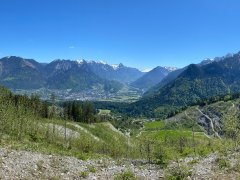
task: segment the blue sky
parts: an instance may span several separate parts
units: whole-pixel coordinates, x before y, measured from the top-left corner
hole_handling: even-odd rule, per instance
[[[27,58],[33,58],[41,62],[49,62],[55,59],[71,59],[104,60],[111,64],[122,63],[128,66],[137,67],[141,69],[158,66],[173,66],[182,67],[190,63],[197,63],[207,57],[211,58],[224,55],[229,52],[236,52],[240,51],[240,1],[238,0],[0,0],[0,57],[11,55],[21,56]]]

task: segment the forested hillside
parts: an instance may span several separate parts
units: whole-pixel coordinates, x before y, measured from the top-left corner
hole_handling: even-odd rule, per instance
[[[1,141],[2,145],[7,144],[11,144],[15,147],[15,143],[19,144],[20,148],[28,148],[38,150],[38,151],[62,153],[81,157],[88,156],[91,154],[103,154],[115,156],[121,156],[125,154],[126,146],[126,137],[115,132],[109,128],[106,122],[101,122],[98,118],[97,113],[93,107],[89,102],[78,104],[69,102],[63,108],[55,105],[54,95],[50,103],[40,101],[37,96],[31,96],[31,98],[24,96],[14,95],[8,90],[1,88],[0,91],[0,121],[1,125],[0,129],[1,135]],[[99,122],[97,126],[98,132],[102,132],[102,133],[94,135],[91,129],[87,130],[89,125],[95,122]],[[119,142],[114,142],[114,138],[118,138]],[[77,124],[81,122],[87,124]]]
[[[231,94],[235,94],[240,92],[240,80],[239,76],[240,70],[240,52],[231,56],[220,58],[205,65],[201,66],[192,64],[187,67],[181,74],[171,81],[162,87],[158,89],[151,95],[144,98],[137,102],[132,104],[127,111],[131,111],[132,106],[132,114],[139,114],[151,116],[163,117],[163,118],[190,105],[195,104],[205,99]]]

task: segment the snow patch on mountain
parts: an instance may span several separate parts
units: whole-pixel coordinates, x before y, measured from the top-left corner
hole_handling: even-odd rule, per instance
[[[140,71],[146,73],[151,71],[153,68],[146,68]]]
[[[117,70],[119,68],[119,64],[114,64],[110,65],[114,70]]]
[[[107,65],[107,62],[103,61],[98,61],[100,62],[96,62],[104,65]]]
[[[79,64],[82,64],[86,61],[83,59],[79,60],[77,60],[75,61]]]
[[[107,62],[100,60],[102,61],[94,61],[92,60],[87,62],[90,64],[99,64],[108,65]]]
[[[165,66],[164,68],[169,71],[171,72],[177,70],[179,68],[175,67],[171,67]]]

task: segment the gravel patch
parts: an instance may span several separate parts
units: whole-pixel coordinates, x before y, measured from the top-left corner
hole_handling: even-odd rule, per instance
[[[123,161],[120,163],[115,161],[111,159],[107,159],[91,160],[83,161],[73,157],[62,156],[52,155],[47,155],[39,153],[35,153],[26,151],[22,151],[10,150],[4,148],[0,148],[0,179],[7,180],[12,180],[29,179],[33,180],[38,179],[60,179],[64,180],[77,179],[83,179],[83,174],[86,175],[85,179],[93,180],[96,179],[101,180],[110,179],[108,180],[114,179],[115,175],[125,171],[130,170],[140,179],[153,180],[158,179],[163,176],[163,172],[164,171],[153,165],[135,165],[129,161]]]

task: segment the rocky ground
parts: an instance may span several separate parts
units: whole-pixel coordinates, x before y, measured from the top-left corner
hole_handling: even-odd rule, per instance
[[[240,159],[240,154],[235,152],[234,153],[228,152],[228,154],[222,155],[224,154],[214,153],[211,154],[206,157],[200,158],[186,158],[182,160],[181,159],[179,163],[173,162],[173,163],[169,165],[168,169],[172,169],[171,166],[176,167],[180,165],[182,172],[185,173],[188,171],[187,173],[192,174],[187,177],[187,179],[196,179],[203,180],[207,179],[218,180],[235,180],[240,179],[240,164],[239,157]]]
[[[134,164],[130,162],[117,162],[109,159],[91,160],[83,161],[73,157],[64,157],[53,155],[45,155],[43,154],[24,151],[18,151],[1,148],[0,151],[0,179],[10,179],[14,180],[21,179],[67,179],[87,179],[92,180],[96,179],[103,180],[110,179],[114,179],[114,176],[122,172],[130,170],[140,179],[160,179],[163,175],[163,171],[156,167],[151,165],[145,166],[137,165],[137,163]]]
[[[239,154],[236,153],[225,156],[221,156],[215,153],[203,158],[194,159],[190,158],[182,159],[177,163],[173,162],[164,170],[157,166],[146,164],[142,164],[142,161],[115,161],[111,159],[89,160],[83,161],[73,157],[63,157],[55,155],[47,155],[39,153],[35,153],[26,151],[19,151],[0,148],[0,179],[14,180],[21,179],[53,179],[51,180],[60,179],[87,179],[92,180],[97,179],[101,180],[112,179],[119,174],[126,171],[132,171],[138,179],[144,179],[148,180],[163,179],[166,174],[171,175],[178,173],[179,175],[179,169],[175,170],[180,166],[185,168],[180,168],[180,174],[187,173],[186,179],[237,179],[240,175]]]

